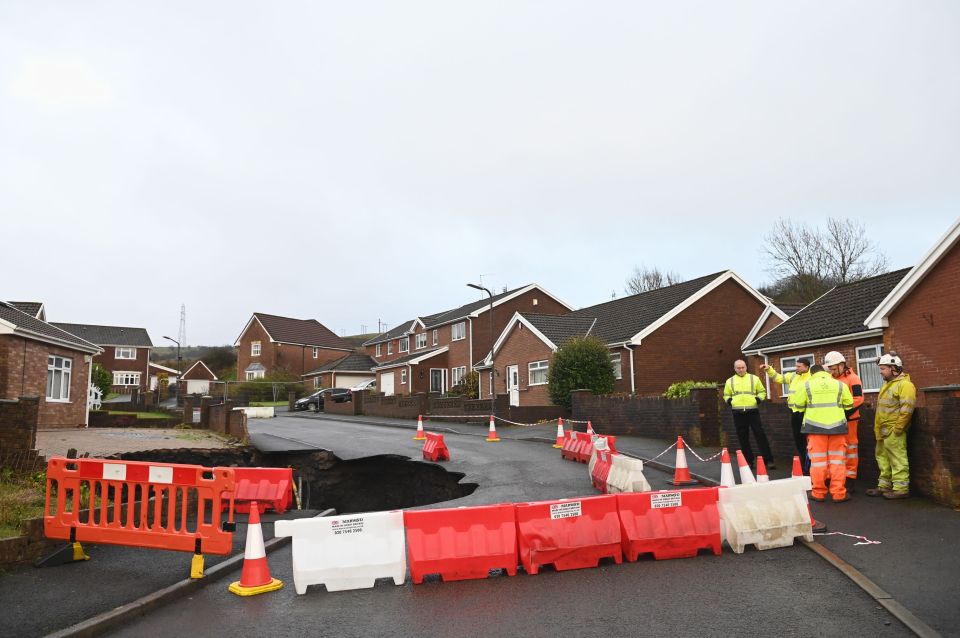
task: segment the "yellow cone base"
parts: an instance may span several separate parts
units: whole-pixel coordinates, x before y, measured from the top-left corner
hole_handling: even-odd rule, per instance
[[[551,447],[558,449],[561,449],[563,446],[559,444],[556,444]]]
[[[80,543],[75,541],[72,545],[73,555],[73,561],[81,561],[90,560],[90,556],[85,553]]]
[[[204,567],[205,563],[203,554],[196,554],[192,557],[190,579],[199,579],[204,577]]]
[[[424,436],[422,437],[416,436],[412,438],[415,441],[422,441],[426,440],[426,437]]]
[[[488,438],[487,437],[486,442],[499,442],[502,440],[498,438]]]
[[[283,582],[276,578],[272,578],[270,582],[261,586],[248,587],[242,586],[239,581],[234,582],[229,586],[228,590],[233,593],[239,596],[251,596],[278,590],[284,586]]]

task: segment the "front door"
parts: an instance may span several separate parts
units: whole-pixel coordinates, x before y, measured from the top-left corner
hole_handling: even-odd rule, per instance
[[[430,368],[430,392],[443,394],[446,390],[446,369],[440,369]]]
[[[380,391],[385,394],[383,395],[390,396],[394,395],[394,372],[389,373],[382,373],[380,377]]]
[[[519,406],[519,370],[518,365],[507,366],[507,388],[509,396],[510,406]]]

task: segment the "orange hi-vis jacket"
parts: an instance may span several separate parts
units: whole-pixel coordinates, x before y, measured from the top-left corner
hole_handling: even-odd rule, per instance
[[[839,377],[834,377],[849,387],[856,410],[848,419],[849,422],[860,419],[859,407],[863,404],[864,400],[861,378],[847,366],[844,371]]]

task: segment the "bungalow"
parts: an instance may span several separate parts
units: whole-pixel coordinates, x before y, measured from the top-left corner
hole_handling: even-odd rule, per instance
[[[152,362],[149,362],[149,368],[150,372],[149,387],[151,391],[156,390],[159,385],[161,379],[165,378],[169,387],[177,384],[180,374],[178,370]]]
[[[112,392],[123,394],[129,394],[135,386],[144,392],[148,387],[150,372],[149,366],[150,354],[153,344],[146,330],[141,328],[53,322],[52,325],[99,346],[102,352],[94,357],[93,362],[101,365],[113,375]]]
[[[552,354],[573,336],[595,336],[608,346],[616,379],[614,392],[646,395],[662,393],[672,383],[689,379],[718,381],[729,376],[746,340],[762,326],[787,319],[784,313],[732,271],[725,271],[689,281],[588,307],[562,316],[516,312],[494,343],[493,353],[475,368],[486,372],[481,387],[495,385],[498,394],[506,393],[512,406],[549,405],[547,377]]]
[[[459,383],[476,362],[481,360],[491,348],[491,304],[492,310],[493,335],[498,334],[516,312],[524,311],[548,314],[567,314],[573,308],[536,284],[530,284],[466,304],[455,308],[405,321],[396,327],[364,343],[367,354],[376,360],[377,388],[384,394],[409,394],[421,392],[444,393]]]
[[[88,393],[93,358],[102,351],[98,346],[45,321],[37,318],[34,314],[23,312],[10,303],[0,301],[0,399],[11,400],[29,396],[43,397],[39,405],[39,426],[49,428],[82,426],[88,423]]]
[[[185,394],[200,394],[205,395],[210,393],[210,381],[218,381],[218,378],[202,360],[197,360],[181,377],[181,388]]]
[[[317,389],[322,388],[352,388],[362,383],[374,380],[375,376],[372,370],[376,365],[376,361],[368,355],[360,353],[351,353],[341,358],[323,365],[303,375],[304,387]]]
[[[262,313],[254,313],[233,345],[237,348],[237,380],[254,380],[267,376],[286,375],[300,377],[307,371],[325,363],[339,359],[354,350],[350,344],[314,319],[303,320]]]

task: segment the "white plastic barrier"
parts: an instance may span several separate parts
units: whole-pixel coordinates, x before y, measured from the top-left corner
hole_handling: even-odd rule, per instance
[[[404,585],[407,566],[403,516],[401,511],[391,511],[293,520],[279,520],[275,522],[275,536],[292,536],[292,559],[295,588],[298,594],[305,594],[309,585],[323,584],[329,592],[373,587],[377,578],[392,578],[396,585]]]
[[[811,489],[810,477],[797,477],[761,483],[745,484],[720,489],[718,507],[721,520],[721,528],[728,544],[735,553],[742,553],[746,545],[753,544],[760,550],[791,546],[797,537],[812,541],[813,537],[806,497],[806,491]]]
[[[643,464],[641,460],[628,457],[621,454],[612,455],[612,465],[607,480],[607,493],[609,494],[651,491],[652,488],[643,474]]]
[[[608,450],[607,439],[603,437],[594,436],[593,452],[588,463],[588,477],[592,477],[594,467],[597,461],[597,452],[604,452]]]
[[[275,410],[273,406],[258,406],[254,407],[238,407],[233,410],[243,411],[246,414],[248,419],[257,418],[271,418],[275,417]]]

